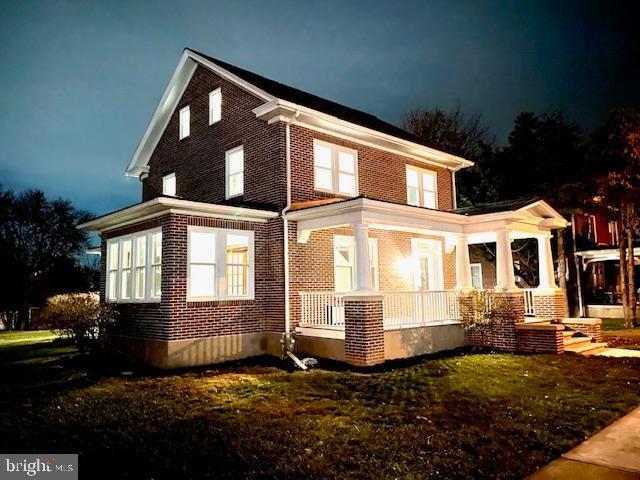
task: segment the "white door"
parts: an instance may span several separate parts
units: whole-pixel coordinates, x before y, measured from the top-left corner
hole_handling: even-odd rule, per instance
[[[417,263],[417,268],[414,277],[414,286],[415,290],[443,290],[442,253],[442,242],[434,240],[420,239],[412,239],[412,246],[413,256]]]

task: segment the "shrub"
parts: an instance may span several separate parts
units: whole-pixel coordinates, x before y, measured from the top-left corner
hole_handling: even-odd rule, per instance
[[[89,293],[75,293],[58,295],[50,298],[47,305],[47,322],[50,328],[59,330],[74,340],[81,352],[86,352],[104,340],[105,335],[112,327],[115,321],[116,312],[111,306],[100,303],[98,295]]]
[[[467,311],[461,316],[466,331],[477,330],[484,331],[495,323],[495,319],[511,307],[502,295],[496,295],[494,291],[490,290],[472,290],[463,300],[463,308]]]

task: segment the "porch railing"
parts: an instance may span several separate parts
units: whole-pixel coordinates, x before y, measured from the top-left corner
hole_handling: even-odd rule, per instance
[[[448,290],[437,291],[381,292],[383,296],[383,309],[384,327],[389,328],[400,328],[408,326],[432,324],[445,321],[457,321],[461,317],[457,292]],[[300,292],[301,306],[300,326],[322,326],[343,328],[345,320],[344,311],[343,293],[327,292]]]
[[[524,297],[524,316],[535,316],[534,299],[534,289],[523,289]]]

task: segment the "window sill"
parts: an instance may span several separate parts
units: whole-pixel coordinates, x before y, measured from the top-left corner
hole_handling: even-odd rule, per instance
[[[221,304],[239,304],[252,303],[256,300],[254,296],[248,296],[244,297],[236,297],[214,298],[187,298],[187,304],[197,306],[213,306]]]
[[[328,190],[324,190],[316,188],[314,188],[314,193],[330,196],[342,198],[355,198],[359,196],[359,194],[358,193],[354,194],[341,193],[333,192]]]
[[[153,299],[142,299],[120,300],[105,300],[105,303],[110,304],[157,304],[161,302],[161,298],[155,298]]]

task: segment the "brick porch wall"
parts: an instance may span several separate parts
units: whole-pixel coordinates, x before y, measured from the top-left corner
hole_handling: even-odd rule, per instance
[[[538,326],[531,324],[521,324],[516,326],[518,337],[518,351],[536,353],[540,353],[559,354],[564,352],[564,343],[562,334],[563,328],[561,325],[550,325]]]
[[[373,296],[369,297],[345,297],[345,362],[355,366],[373,366],[384,362],[384,334],[383,315],[382,296]]]
[[[533,294],[533,298],[535,317],[553,320],[558,320],[567,317],[568,313],[566,309],[565,298],[564,292],[560,291],[546,293],[544,292],[538,292],[534,290]]]
[[[516,351],[518,344],[516,324],[524,321],[524,295],[520,292],[509,292],[507,293],[497,293],[494,295],[503,297],[505,301],[505,306],[504,311],[498,314],[494,324],[481,331],[475,330],[467,333],[467,338],[470,345],[480,347],[486,347],[508,351]],[[461,296],[460,300],[461,312],[462,316],[469,315],[471,310],[470,302],[468,297]]]

